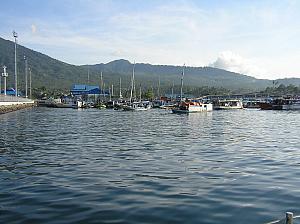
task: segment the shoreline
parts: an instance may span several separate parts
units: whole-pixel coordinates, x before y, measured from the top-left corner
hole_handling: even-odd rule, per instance
[[[0,115],[15,111],[20,110],[31,107],[34,107],[35,105],[34,103],[30,104],[32,103],[27,103],[25,104],[8,105],[1,105],[0,108]]]

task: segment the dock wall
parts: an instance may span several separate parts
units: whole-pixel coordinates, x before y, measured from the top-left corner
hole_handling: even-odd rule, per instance
[[[5,96],[1,95],[0,98],[0,114],[2,114],[18,110],[34,106],[35,103],[34,100],[33,100],[26,98],[17,97],[11,96]]]

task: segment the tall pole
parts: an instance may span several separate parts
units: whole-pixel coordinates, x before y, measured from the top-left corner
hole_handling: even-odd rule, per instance
[[[101,92],[103,95],[103,74],[101,70],[100,79],[100,84]]]
[[[16,98],[18,96],[17,91],[18,91],[17,88],[17,40],[18,34],[14,31],[13,30],[13,35],[15,42],[15,94]]]
[[[160,77],[159,75],[158,86],[158,99],[160,99]]]
[[[134,61],[133,72],[133,88],[134,100],[136,100],[137,96],[136,98],[136,93],[135,80],[135,63]]]
[[[183,83],[184,73],[185,63],[183,66],[182,72],[181,83],[180,95],[180,99],[182,102],[183,94]]]
[[[4,94],[6,97],[6,79],[8,75],[8,73],[6,71],[6,66],[3,66],[3,71],[2,75],[4,78]],[[0,90],[1,92],[1,88]]]
[[[27,69],[29,70],[29,96],[31,100],[32,97],[32,79],[31,72],[31,68]]]
[[[171,93],[171,99],[173,99],[174,98],[173,94],[174,96],[174,80],[173,83]]]
[[[109,101],[113,100],[112,99],[112,96],[111,87],[109,87]]]
[[[134,61],[132,72],[131,84],[130,99],[130,104],[132,101],[133,94],[134,88],[134,75],[135,63]]]
[[[25,97],[28,98],[28,64],[26,56],[24,54],[25,68]]]
[[[103,83],[104,95],[104,101],[106,101],[105,86],[105,83]]]
[[[111,95],[114,96],[114,85],[112,83],[111,88]]]
[[[1,89],[2,89],[1,82],[2,79],[1,79],[3,75],[3,72],[1,76],[0,75],[0,96],[2,94],[2,90]],[[4,66],[3,67],[4,69]]]
[[[87,73],[88,84],[88,86],[90,81],[90,77],[89,64],[88,66],[88,75]]]
[[[121,85],[121,78],[120,76],[120,81],[119,86],[120,84],[119,93],[119,97],[121,100],[122,96]]]
[[[140,103],[142,100],[142,88],[140,83],[140,87],[139,98]]]

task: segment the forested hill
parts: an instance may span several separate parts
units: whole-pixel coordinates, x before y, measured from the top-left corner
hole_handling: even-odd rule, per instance
[[[88,82],[88,72],[89,74],[89,84],[100,84],[100,73],[103,72],[103,79],[107,86],[113,84],[118,87],[120,76],[122,79],[122,86],[127,87],[132,73],[133,64],[126,60],[122,59],[110,62],[105,64],[87,65],[78,66],[65,63],[25,47],[18,45],[18,53],[17,57],[18,63],[18,69],[19,85],[21,89],[24,85],[24,69],[25,65],[23,57],[26,55],[29,66],[32,70],[33,87],[38,87],[45,86],[46,88],[65,89],[70,89],[72,84],[79,83],[83,84]],[[215,68],[209,67],[185,67],[184,85],[193,87],[208,86],[221,87],[238,91],[260,90],[272,85],[272,81],[268,80],[261,80],[252,77]],[[140,63],[135,64],[135,71],[136,83],[146,87],[156,87],[160,79],[161,86],[171,86],[172,84],[179,85],[181,76],[182,66],[159,65],[155,65]],[[11,87],[14,80],[14,42],[0,38],[0,66],[7,65],[9,74],[8,83]],[[291,84],[300,85],[300,79],[284,79],[284,85]]]

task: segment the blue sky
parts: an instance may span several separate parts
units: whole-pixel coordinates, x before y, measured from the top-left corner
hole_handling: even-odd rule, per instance
[[[248,0],[233,1],[161,0],[118,0],[114,1],[108,0],[14,0],[6,1],[1,1],[0,28],[1,37],[12,40],[12,30],[16,30],[19,35],[19,43],[25,46],[71,64],[94,64],[122,58],[132,61],[156,64],[169,64],[180,65],[184,63],[190,66],[212,66],[246,74],[260,78],[266,78],[270,79],[286,77],[300,77],[300,13],[300,1],[292,0]]]

